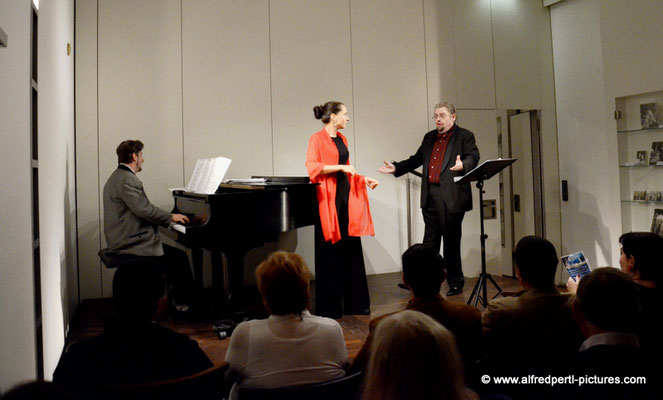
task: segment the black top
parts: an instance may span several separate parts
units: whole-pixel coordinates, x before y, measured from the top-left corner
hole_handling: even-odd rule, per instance
[[[348,224],[348,201],[350,189],[350,184],[346,172],[340,171],[336,173],[337,183],[335,205],[336,203],[337,214],[342,237],[347,236]],[[341,137],[337,136],[332,138],[338,150],[339,156],[338,165],[344,165],[347,163],[349,156],[349,152]]]

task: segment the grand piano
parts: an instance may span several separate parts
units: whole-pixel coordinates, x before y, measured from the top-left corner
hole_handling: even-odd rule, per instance
[[[167,234],[184,246],[192,250],[194,277],[202,288],[202,270],[203,250],[211,251],[213,285],[217,288],[223,287],[231,312],[241,312],[243,304],[244,258],[249,250],[261,246],[265,243],[277,241],[280,234],[301,227],[315,224],[318,219],[318,209],[315,188],[316,184],[311,184],[308,177],[252,177],[264,178],[265,182],[221,183],[215,194],[200,194],[182,191],[173,191],[174,203],[173,213],[180,213],[188,216],[191,222],[185,226],[177,225],[173,226],[177,234]],[[221,252],[227,257],[227,281],[224,277]]]

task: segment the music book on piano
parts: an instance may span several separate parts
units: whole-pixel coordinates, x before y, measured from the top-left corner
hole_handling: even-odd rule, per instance
[[[232,160],[224,157],[216,157],[214,158],[210,158],[198,159],[192,176],[185,189],[187,192],[191,192],[205,194],[214,194],[222,181],[229,167]]]

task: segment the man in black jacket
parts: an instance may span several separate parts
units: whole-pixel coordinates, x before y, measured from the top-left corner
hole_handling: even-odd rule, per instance
[[[421,145],[415,154],[403,161],[391,163],[386,162],[378,171],[398,177],[422,166],[421,206],[425,224],[424,244],[438,251],[443,240],[443,255],[447,266],[449,288],[448,297],[462,293],[464,281],[460,253],[463,213],[472,209],[471,187],[469,183],[457,184],[452,181],[454,177],[463,175],[476,167],[480,157],[473,133],[456,125],[456,110],[452,104],[445,102],[436,105],[434,111],[436,129],[426,133]]]

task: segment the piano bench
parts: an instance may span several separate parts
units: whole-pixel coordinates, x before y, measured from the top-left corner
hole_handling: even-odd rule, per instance
[[[108,268],[116,268],[127,265],[134,264],[140,262],[154,262],[154,257],[144,256],[129,255],[115,254],[108,254],[108,249],[103,249],[98,252],[98,254],[103,264]]]

